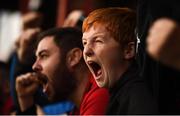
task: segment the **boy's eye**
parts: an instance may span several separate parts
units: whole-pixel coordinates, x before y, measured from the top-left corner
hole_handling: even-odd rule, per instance
[[[97,40],[94,42],[103,42],[101,40]]]
[[[104,42],[100,39],[96,39],[95,42],[98,43],[102,43]]]
[[[98,36],[94,38],[94,42],[99,43],[103,43],[103,38]]]

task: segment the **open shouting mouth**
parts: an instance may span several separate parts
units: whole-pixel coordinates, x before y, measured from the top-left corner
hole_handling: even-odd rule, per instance
[[[102,69],[100,65],[101,64],[96,63],[98,62],[92,61],[88,61],[88,65],[89,65],[91,71],[95,77],[95,79],[99,79],[101,77],[102,73]]]
[[[43,86],[43,92],[46,92],[48,85],[48,77],[42,74],[36,73],[39,75],[37,76],[38,78],[39,83]]]

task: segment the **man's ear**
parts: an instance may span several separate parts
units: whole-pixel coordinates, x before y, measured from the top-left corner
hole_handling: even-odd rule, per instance
[[[127,61],[128,60],[132,58],[135,57],[135,43],[133,42],[129,42],[127,46],[125,47],[124,52],[124,57]]]
[[[82,57],[82,50],[78,48],[74,48],[68,52],[67,57],[67,65],[69,69],[71,69],[80,62],[80,61]]]

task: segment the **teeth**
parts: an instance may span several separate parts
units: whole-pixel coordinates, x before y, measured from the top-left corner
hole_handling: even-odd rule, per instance
[[[48,84],[44,84],[46,85],[43,85],[43,92],[44,94],[47,90]]]
[[[101,74],[103,72],[100,70],[97,71],[97,76]]]

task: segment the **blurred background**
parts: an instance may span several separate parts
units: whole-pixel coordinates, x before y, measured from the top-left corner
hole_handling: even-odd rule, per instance
[[[13,48],[13,44],[15,40],[19,35],[21,31],[22,27],[22,19],[21,17],[26,14],[33,11],[41,13],[43,16],[43,21],[41,26],[43,29],[47,29],[53,27],[58,27],[62,26],[69,13],[73,11],[74,10],[82,10],[85,17],[87,14],[95,9],[106,7],[112,7],[127,6],[133,9],[137,8],[136,7],[136,0],[1,0],[0,3],[0,61],[5,62],[7,62],[8,58],[9,58],[10,52]]]

